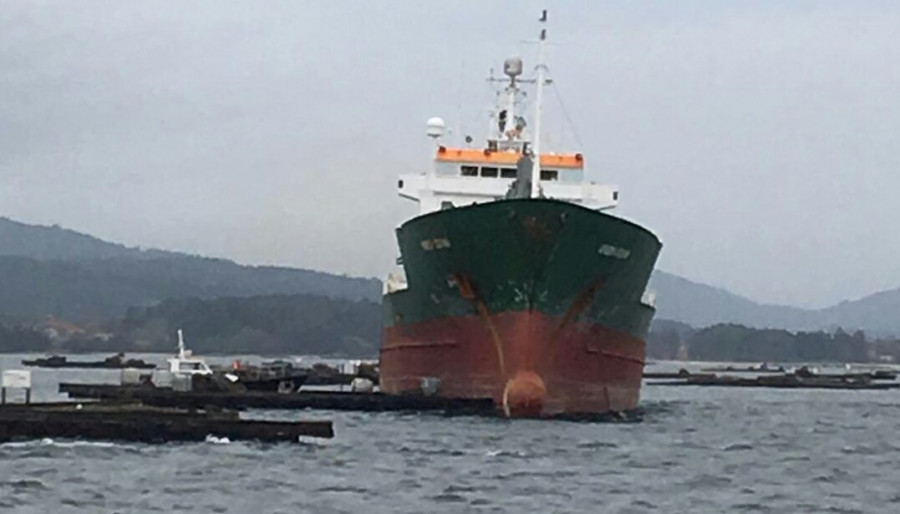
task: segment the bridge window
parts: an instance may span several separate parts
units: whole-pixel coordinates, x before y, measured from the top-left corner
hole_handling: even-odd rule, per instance
[[[540,179],[543,181],[554,181],[558,180],[558,174],[559,176],[558,170],[550,170],[542,169],[540,173]]]
[[[469,176],[478,177],[478,166],[469,166],[463,165],[465,166],[461,166],[461,172],[462,176]]]
[[[502,168],[500,174],[501,172],[501,178],[516,178],[517,174],[517,170],[514,168]]]
[[[482,167],[481,170],[481,176],[484,177],[489,177],[494,178],[498,176],[498,168],[494,167]]]

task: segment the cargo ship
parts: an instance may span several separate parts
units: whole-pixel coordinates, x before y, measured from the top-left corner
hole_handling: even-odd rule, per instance
[[[395,229],[399,247],[398,269],[384,281],[382,344],[380,350],[380,388],[388,394],[430,394],[453,398],[491,398],[505,415],[512,417],[584,416],[631,410],[638,404],[645,353],[645,339],[654,311],[654,297],[646,288],[661,247],[659,239],[644,227],[607,213],[619,203],[617,187],[587,181],[584,154],[544,152],[540,139],[543,89],[550,85],[545,60],[547,34],[543,12],[534,78],[522,78],[523,61],[516,57],[504,61],[503,76],[490,79],[498,84],[496,108],[491,111],[490,130],[484,146],[445,144],[445,123],[438,117],[427,121],[427,135],[435,141],[434,165],[428,173],[401,175],[397,184],[399,196],[417,202],[421,213]],[[526,105],[526,88],[534,91],[534,104]]]

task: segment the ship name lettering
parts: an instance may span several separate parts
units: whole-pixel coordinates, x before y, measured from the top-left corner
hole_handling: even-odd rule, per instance
[[[444,249],[452,247],[449,240],[445,238],[435,238],[431,239],[426,239],[421,241],[421,247],[426,251],[430,251]]]
[[[624,248],[618,247],[608,244],[604,244],[599,248],[598,253],[601,255],[614,258],[623,260],[628,258],[630,255],[630,250]]]

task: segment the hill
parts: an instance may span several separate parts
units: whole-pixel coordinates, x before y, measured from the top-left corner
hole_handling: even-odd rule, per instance
[[[75,320],[119,318],[124,315],[129,307],[152,305],[167,299],[192,297],[207,298],[277,294],[311,294],[337,298],[378,300],[382,288],[378,280],[342,276],[309,270],[267,266],[245,266],[223,259],[206,258],[175,252],[129,248],[62,228],[27,225],[0,217],[0,299],[0,313],[26,319],[42,318],[49,314]]]
[[[900,335],[900,289],[894,289],[873,294],[854,301],[846,301],[839,304],[817,312],[819,326],[840,326],[847,330],[855,330],[860,329],[876,335]]]
[[[87,325],[83,328],[58,319],[50,319],[44,328],[0,320],[0,352],[146,352],[171,353],[175,350],[176,329],[184,329],[192,350],[205,354],[322,355],[368,358],[377,357],[380,339],[380,306],[372,301],[339,299],[310,295],[266,295],[262,296],[206,299],[192,298],[167,300],[150,307],[129,309],[123,320],[105,323],[103,328]]]
[[[43,261],[121,258],[152,259],[186,255],[158,250],[144,250],[104,241],[92,236],[56,226],[29,225],[0,216],[0,256],[14,256]]]
[[[656,269],[651,279],[649,288],[657,292],[657,318],[679,321],[697,327],[704,327],[719,323],[733,323],[764,328],[773,327],[789,329],[807,328],[806,324],[811,322],[813,311],[792,307],[762,304],[722,289],[699,283]]]
[[[381,293],[380,281],[373,279],[347,277],[309,270],[267,266],[245,266],[223,259],[206,258],[175,252],[130,248],[56,226],[34,226],[0,217],[0,314],[23,319],[41,319],[49,314],[72,320],[88,320],[122,318],[129,307],[148,307],[168,299],[195,297],[205,299],[275,295],[316,295],[339,299],[378,301]],[[819,330],[840,327],[850,331],[861,329],[873,335],[900,335],[900,289],[884,291],[856,300],[817,310],[759,303],[723,289],[695,282],[657,269],[649,287],[657,292],[657,317],[703,327],[721,323],[741,324],[750,327],[795,330]]]
[[[365,300],[357,301],[310,295],[267,295],[246,298],[188,299],[168,300],[149,308],[131,309],[116,330],[118,336],[127,341],[137,350],[171,352],[173,347],[173,337],[178,328],[184,329],[192,349],[200,353],[311,354],[322,355],[331,354],[368,358],[377,357],[380,340],[380,309],[377,303]]]
[[[900,335],[900,288],[879,292],[854,301],[846,301],[824,309],[815,310],[776,305],[758,303],[722,289],[698,283],[661,271],[656,270],[649,287],[657,292],[657,318],[679,321],[697,327],[704,327],[722,323],[740,324],[748,327],[793,330],[832,330],[839,327],[849,331],[863,330],[870,334],[881,336]]]
[[[884,355],[893,359],[897,352],[899,340],[867,341],[865,334],[860,330],[852,334],[840,329],[833,331],[793,332],[780,329],[758,329],[736,324],[718,324],[699,330],[685,330],[675,322],[655,322],[648,339],[647,349],[648,357],[659,359],[681,359],[714,361],[777,362],[879,362]]]

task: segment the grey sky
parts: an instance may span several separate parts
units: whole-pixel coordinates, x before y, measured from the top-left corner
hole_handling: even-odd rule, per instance
[[[537,13],[546,4],[551,17],[550,71],[582,141],[591,179],[619,185],[623,201],[617,214],[642,223],[664,239],[660,268],[764,301],[816,307],[900,285],[900,172],[900,6],[892,2],[369,2],[0,2],[0,215],[35,223],[58,224],[119,242],[232,258],[240,262],[286,264],[349,274],[383,276],[396,258],[393,228],[416,210],[394,194],[395,175],[425,169],[431,162],[423,121],[436,114],[482,140],[491,93],[483,78],[508,55],[522,53],[530,69],[534,48],[519,43],[535,34]],[[550,139],[561,149],[575,149],[575,138],[562,121],[559,104],[551,92],[547,104]]]

